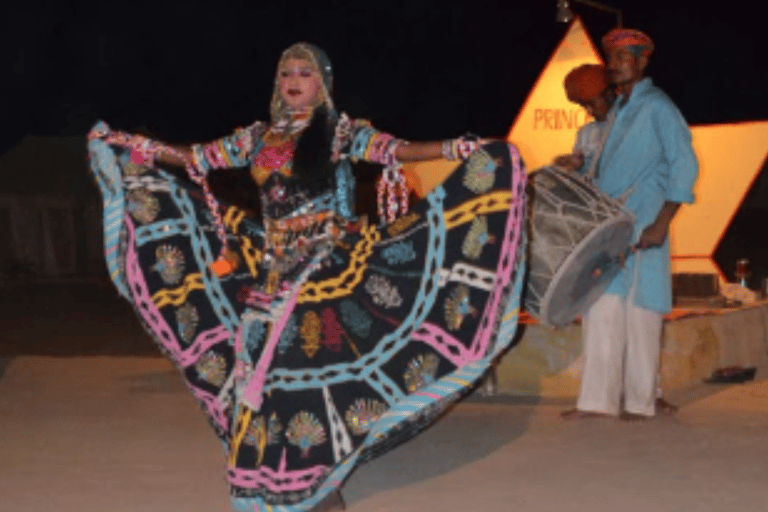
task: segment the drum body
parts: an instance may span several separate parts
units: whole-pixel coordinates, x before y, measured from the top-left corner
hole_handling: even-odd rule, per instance
[[[530,243],[529,272],[524,301],[527,310],[542,323],[556,327],[567,325],[584,312],[596,301],[620,270],[620,254],[626,251],[631,242],[634,216],[617,201],[610,198],[581,176],[555,167],[543,167],[529,174],[529,198],[530,204],[529,227]]]

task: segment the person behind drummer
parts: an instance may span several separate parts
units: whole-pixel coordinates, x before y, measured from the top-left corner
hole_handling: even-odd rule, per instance
[[[567,98],[572,102],[579,104],[594,120],[581,127],[577,133],[575,145],[571,154],[558,156],[554,161],[554,165],[572,171],[590,168],[596,154],[599,154],[601,144],[604,135],[610,127],[610,123],[607,119],[616,98],[616,94],[610,83],[606,66],[599,64],[583,64],[570,71],[563,82]]]
[[[670,223],[682,203],[693,202],[693,186],[698,174],[698,163],[692,147],[690,129],[676,106],[645,74],[654,45],[650,37],[640,31],[629,29],[613,29],[602,39],[610,80],[620,96],[607,116],[613,117],[612,126],[605,133],[605,141],[593,168],[595,182],[599,189],[614,198],[621,199],[635,216],[633,237],[636,242],[622,269],[603,294],[583,317],[584,365],[580,393],[575,409],[564,413],[565,417],[618,416],[629,420],[650,417],[656,413],[656,393],[663,315],[671,310],[671,277],[668,234]]]

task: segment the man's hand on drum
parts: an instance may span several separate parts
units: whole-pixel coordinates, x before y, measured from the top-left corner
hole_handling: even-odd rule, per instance
[[[579,169],[583,166],[584,162],[584,157],[582,153],[578,152],[573,154],[563,155],[557,156],[554,160],[554,165],[568,171],[575,171]]]

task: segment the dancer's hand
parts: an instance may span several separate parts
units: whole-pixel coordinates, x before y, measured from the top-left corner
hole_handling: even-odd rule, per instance
[[[89,140],[106,137],[111,131],[109,127],[105,122],[101,121],[94,126],[87,135],[87,139]]]

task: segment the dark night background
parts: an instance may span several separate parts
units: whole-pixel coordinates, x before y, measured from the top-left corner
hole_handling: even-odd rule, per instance
[[[161,1],[156,3],[48,2],[33,0],[4,9],[1,49],[5,63],[3,145],[7,146],[24,134],[81,134],[97,116],[122,129],[147,129],[168,140],[206,139],[229,132],[234,126],[266,117],[275,64],[280,51],[299,39],[315,43],[328,51],[335,68],[337,105],[352,115],[371,119],[378,126],[407,138],[440,138],[471,130],[486,135],[505,135],[535,80],[568,27],[555,22],[556,0],[444,2],[421,0],[378,2],[237,2]],[[624,11],[624,25],[645,30],[658,44],[649,72],[678,105],[691,124],[768,119],[768,58],[766,54],[764,5],[760,2],[733,2],[731,11],[722,3],[644,0],[605,2]],[[596,41],[615,23],[615,15],[576,3],[572,6]]]
[[[143,132],[169,142],[189,142],[214,138],[256,119],[266,119],[275,65],[281,50],[299,40],[312,42],[326,49],[334,65],[336,107],[405,139],[440,139],[470,131],[486,136],[505,136],[536,79],[568,27],[555,22],[556,0],[444,2],[421,0],[378,2],[241,2],[159,1],[155,3],[55,2],[32,0],[3,9],[0,51],[4,63],[2,127],[0,154],[17,144],[26,134],[67,136],[84,134],[98,117],[117,129]],[[691,125],[768,119],[768,60],[765,39],[767,28],[763,2],[636,1],[616,0],[603,2],[623,10],[625,26],[643,29],[657,42],[648,73],[672,97]],[[753,248],[767,217],[764,209],[741,209],[725,239],[725,268],[745,244]],[[576,3],[572,5],[596,43],[615,23],[615,15]],[[756,253],[752,260],[767,259]]]

